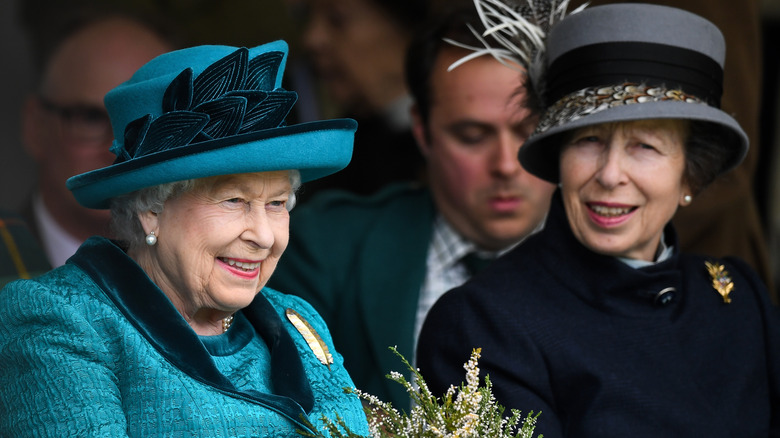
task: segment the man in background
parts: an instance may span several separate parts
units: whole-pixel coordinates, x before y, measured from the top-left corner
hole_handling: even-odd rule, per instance
[[[108,91],[130,78],[133,72],[153,58],[174,48],[173,43],[154,28],[131,16],[104,11],[97,11],[64,18],[57,28],[42,36],[30,22],[38,78],[36,90],[25,102],[22,117],[22,137],[25,149],[36,163],[37,173],[35,190],[22,213],[41,243],[53,268],[62,265],[90,235],[108,235],[109,212],[81,207],[64,184],[69,177],[112,164],[115,157],[109,150],[113,137],[110,122],[102,99]]]
[[[554,186],[525,172],[517,158],[519,148],[537,125],[537,116],[522,106],[521,74],[488,56],[473,59],[448,72],[448,67],[471,52],[442,41],[443,36],[472,45],[480,45],[465,25],[479,23],[472,8],[448,15],[432,25],[412,43],[406,62],[407,81],[415,101],[413,108],[413,133],[427,165],[427,185],[397,184],[367,198],[341,192],[322,193],[291,212],[291,241],[268,285],[284,292],[303,296],[322,314],[356,386],[400,408],[409,408],[409,399],[402,387],[384,377],[391,371],[404,371],[401,363],[388,349],[393,346],[412,362],[417,334],[428,310],[444,292],[466,281],[478,269],[476,261],[498,257],[541,226],[549,206]]]

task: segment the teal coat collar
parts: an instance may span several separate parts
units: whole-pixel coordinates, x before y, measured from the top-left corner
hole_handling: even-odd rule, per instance
[[[276,394],[266,394],[251,390],[245,391],[239,390],[223,375],[219,372],[210,355],[193,331],[166,296],[148,277],[142,269],[113,242],[101,237],[92,237],[86,241],[68,262],[76,265],[95,281],[100,288],[139,332],[144,336],[159,353],[189,377],[233,396],[247,400],[279,413],[305,429],[300,417],[313,409],[314,397],[295,344],[272,305],[261,293],[242,312],[268,345],[271,355],[271,377]]]

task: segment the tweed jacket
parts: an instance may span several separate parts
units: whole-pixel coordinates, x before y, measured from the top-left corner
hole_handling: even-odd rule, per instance
[[[490,376],[499,404],[524,411],[541,411],[536,431],[547,437],[757,437],[780,436],[780,315],[769,301],[767,291],[755,273],[740,260],[722,260],[679,254],[649,267],[634,269],[614,257],[598,255],[577,242],[568,225],[560,195],[555,193],[545,229],[499,259],[464,285],[446,293],[434,306],[424,323],[417,350],[418,366],[435,393],[443,393],[449,385],[461,381],[462,367],[474,347],[482,348],[481,373]],[[723,265],[734,288],[727,304],[715,288],[704,261]],[[665,229],[666,243],[678,246],[671,224]]]
[[[407,374],[405,367],[388,348],[394,346],[408,358],[412,358],[415,321],[421,287],[424,281],[428,247],[432,238],[435,209],[428,190],[404,184],[394,185],[371,197],[361,197],[341,192],[325,193],[294,209],[291,216],[290,243],[269,283],[271,286],[302,297],[313,305],[326,321],[338,349],[344,357],[345,364],[357,387],[399,407],[407,408],[410,400],[403,387],[385,377],[391,370]]]
[[[167,298],[124,251],[106,238],[92,237],[64,265],[35,280],[21,280],[8,284],[0,293],[0,395],[0,436],[190,436],[219,437],[232,436],[295,437],[297,429],[306,430],[303,417],[317,424],[322,414],[334,419],[337,413],[358,432],[367,432],[366,420],[357,396],[344,394],[342,389],[353,385],[321,319],[305,301],[265,288],[247,308],[237,312],[232,328],[220,336],[198,337]],[[334,356],[331,366],[319,362],[303,337],[284,316],[287,308],[295,309],[318,332]]]

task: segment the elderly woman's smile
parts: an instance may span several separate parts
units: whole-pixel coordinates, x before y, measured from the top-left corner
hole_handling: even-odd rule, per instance
[[[289,216],[287,205],[293,191],[289,171],[277,171],[213,177],[197,180],[193,188],[166,201],[162,212],[142,214],[141,221],[145,229],[154,231],[159,240],[157,246],[140,248],[139,262],[195,329],[212,327],[218,331],[222,319],[249,304],[271,275],[288,242]]]
[[[262,261],[239,260],[225,257],[218,257],[218,260],[227,265],[227,269],[230,270],[240,276],[244,276],[248,278],[254,278]]]

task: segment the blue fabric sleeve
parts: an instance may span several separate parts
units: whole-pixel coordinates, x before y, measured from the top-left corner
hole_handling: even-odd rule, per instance
[[[76,311],[66,297],[53,292],[34,281],[18,281],[8,285],[2,292],[0,303],[0,376],[0,436],[28,437],[39,436],[126,436],[126,425],[116,377],[112,371],[112,356],[99,336],[84,316],[89,312]]]

